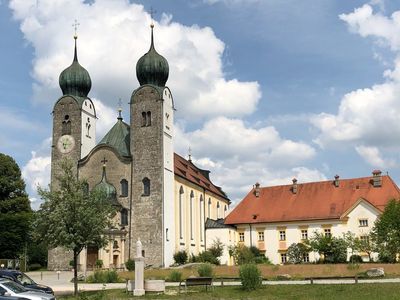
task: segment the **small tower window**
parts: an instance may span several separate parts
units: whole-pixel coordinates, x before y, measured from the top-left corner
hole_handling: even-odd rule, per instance
[[[127,209],[123,208],[121,211],[121,225],[123,226],[127,226],[128,224],[128,213]]]
[[[62,123],[62,135],[70,135],[71,133],[71,123],[69,115],[65,115],[64,119]]]
[[[147,116],[146,118],[146,112],[142,112],[142,119],[141,126],[144,127],[145,127],[147,122],[146,121]]]
[[[149,196],[150,194],[150,180],[146,177],[142,180],[143,184],[143,196]]]
[[[127,197],[128,195],[128,181],[126,179],[122,179],[120,183],[121,185],[121,196],[123,197]]]
[[[146,114],[146,126],[151,126],[151,113],[149,110]]]

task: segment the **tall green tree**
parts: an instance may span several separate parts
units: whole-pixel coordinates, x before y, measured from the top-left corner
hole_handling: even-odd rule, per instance
[[[85,180],[78,179],[73,164],[70,160],[63,160],[61,163],[62,175],[56,178],[57,182],[57,189],[51,190],[39,188],[38,193],[44,201],[40,207],[35,220],[35,227],[38,234],[47,242],[49,247],[63,247],[73,252],[74,282],[74,292],[76,296],[78,291],[77,276],[78,255],[85,247],[92,246],[103,247],[108,241],[106,237],[103,233],[110,225],[110,221],[112,217],[114,209],[105,192],[101,190],[87,191],[87,184]]]
[[[7,155],[0,153],[0,258],[18,258],[23,252],[29,237],[31,212],[30,202],[25,191],[25,184],[22,178],[20,169],[13,158]]]
[[[315,231],[313,235],[307,242],[307,243],[311,248],[314,251],[319,253],[323,259],[323,263],[341,263],[346,262],[347,256],[347,243],[343,238],[333,237],[330,235],[326,235],[322,233]]]
[[[400,201],[394,199],[389,201],[384,210],[381,216],[378,218],[372,231],[372,235],[375,242],[381,258],[386,258],[384,259],[391,262],[395,262],[397,254],[400,253]]]

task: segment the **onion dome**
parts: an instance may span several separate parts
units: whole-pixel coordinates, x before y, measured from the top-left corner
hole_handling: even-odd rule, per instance
[[[59,77],[59,83],[61,90],[62,88],[63,95],[70,95],[82,97],[87,97],[88,94],[91,88],[91,79],[87,70],[80,65],[77,58],[77,35],[74,36],[75,41],[74,58],[72,63],[69,67],[62,71]]]
[[[148,84],[152,84],[157,86],[164,87],[168,79],[169,73],[169,66],[167,61],[164,57],[157,53],[154,47],[153,30],[154,26],[152,23],[151,28],[151,45],[149,51],[138,60],[136,67],[136,74],[140,85]]]
[[[104,163],[103,168],[102,178],[100,182],[100,183],[97,184],[94,189],[96,191],[100,191],[105,193],[106,195],[106,199],[110,201],[114,204],[116,204],[118,203],[116,197],[117,194],[116,189],[113,185],[107,182],[106,173],[106,166]]]

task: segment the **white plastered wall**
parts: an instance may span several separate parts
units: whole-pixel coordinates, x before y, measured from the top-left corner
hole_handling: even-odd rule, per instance
[[[166,268],[174,263],[173,256],[175,249],[175,211],[174,190],[175,186],[174,181],[174,166],[173,157],[174,153],[173,140],[173,129],[174,115],[173,98],[168,88],[165,88],[163,92],[163,158],[164,162],[163,185],[163,234],[164,256],[164,264]]]
[[[81,133],[82,133],[81,140],[82,145],[81,146],[81,158],[85,157],[96,145],[96,117],[94,105],[90,99],[85,99],[82,105],[82,113],[81,111],[82,116]],[[88,131],[88,126],[90,127]]]

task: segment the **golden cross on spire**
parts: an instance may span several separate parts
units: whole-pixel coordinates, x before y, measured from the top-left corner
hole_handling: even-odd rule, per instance
[[[152,8],[154,7],[150,7],[151,24],[152,27],[154,27],[154,21],[153,23],[154,17],[154,16],[157,11]]]
[[[74,24],[71,25],[74,27],[75,33],[74,37],[77,38],[77,29],[80,24],[80,22],[79,24],[75,18]]]

